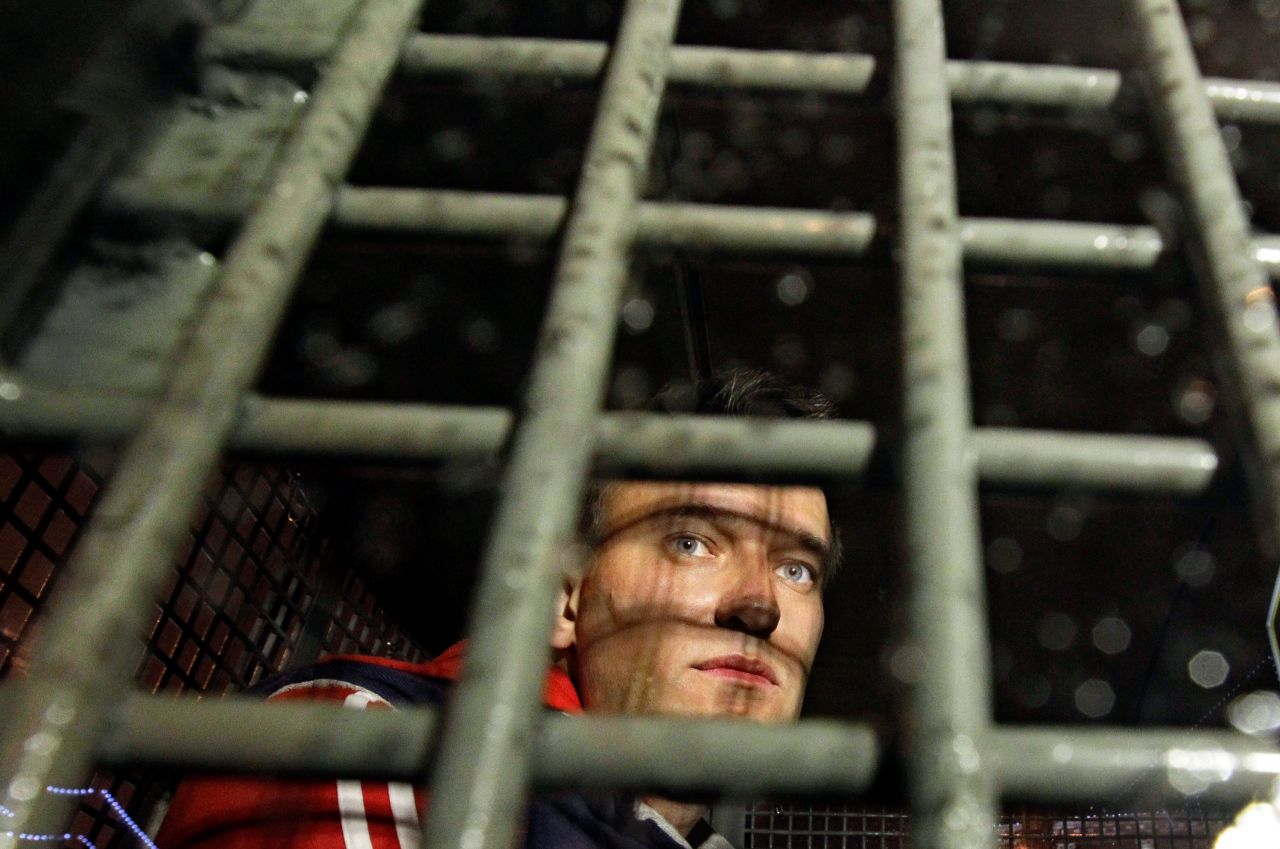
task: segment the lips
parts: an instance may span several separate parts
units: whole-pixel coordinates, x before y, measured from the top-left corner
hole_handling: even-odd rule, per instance
[[[770,665],[760,660],[740,655],[727,655],[702,661],[694,664],[693,668],[722,677],[753,684],[778,686],[779,682],[776,674]]]

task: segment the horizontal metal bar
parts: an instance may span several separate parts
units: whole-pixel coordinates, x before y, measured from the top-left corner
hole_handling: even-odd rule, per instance
[[[874,732],[863,724],[806,720],[792,726],[766,727],[744,723],[625,717],[569,717],[547,714],[535,733],[534,780],[541,789],[611,786],[674,791],[716,788],[733,795],[865,792],[881,758]],[[357,712],[326,704],[285,703],[268,705],[242,697],[198,701],[133,695],[118,709],[98,742],[96,755],[107,767],[167,767],[214,772],[247,772],[302,776],[336,775],[420,782],[427,775],[439,729],[436,711],[423,707]],[[1021,727],[1004,726],[993,729],[977,750],[999,777],[1007,797],[1061,803],[1136,798],[1173,803],[1182,801],[1185,790],[1203,787],[1222,801],[1244,801],[1280,774],[1280,750],[1266,741],[1220,730]],[[0,702],[14,689],[0,686]]]
[[[672,51],[671,83],[729,89],[752,89],[863,95],[877,72],[877,59],[869,55],[685,46],[677,45]],[[587,41],[521,38],[488,38],[460,35],[416,34],[406,43],[401,70],[409,75],[493,75],[558,80],[590,80],[598,77],[605,55],[606,45]],[[949,60],[945,68],[953,101],[1071,109],[1106,109],[1114,104],[1121,85],[1121,74],[1113,69],[982,61]],[[1269,124],[1280,123],[1280,84],[1269,81],[1205,78],[1205,93],[1223,120]]]
[[[960,233],[965,261],[1001,265],[1057,266],[1114,270],[1149,270],[1164,251],[1164,243],[1156,228],[1147,226],[1127,226],[1059,221],[962,218]],[[1280,255],[1276,266],[1280,270]]]
[[[877,222],[871,213],[682,203],[642,202],[638,210],[637,247],[757,254],[792,253],[836,258],[864,256],[877,234]],[[424,189],[345,186],[339,190],[332,221],[335,227],[488,239],[519,239],[550,242],[560,233],[568,207],[564,197]],[[1044,220],[961,218],[961,235],[964,261],[1000,267],[1030,267],[1132,271],[1151,269],[1166,247],[1155,227]],[[115,213],[142,217],[175,215],[204,221],[211,213],[194,202],[178,209],[173,198],[152,201],[114,196],[104,200]],[[1260,235],[1253,240],[1254,255],[1272,277],[1280,280],[1280,236]]]
[[[877,232],[875,217],[868,213],[776,208],[748,208],[704,204],[641,202],[636,242],[639,246],[758,253],[792,252],[815,255],[856,257],[865,254]],[[340,191],[333,219],[334,226],[469,237],[550,240],[559,232],[568,204],[560,197],[420,189],[346,187]],[[1000,266],[1027,266],[1129,270],[1151,269],[1166,247],[1155,227],[1060,221],[983,218],[961,218],[960,229],[964,260]],[[1262,235],[1253,240],[1255,256],[1275,279],[1280,279],[1280,236]]]
[[[730,89],[746,88],[839,94],[864,94],[876,73],[877,60],[869,55],[683,46],[677,45],[672,52],[671,83]],[[406,43],[401,71],[407,74],[497,75],[560,80],[591,80],[599,74],[607,48],[599,42],[519,38],[496,38],[417,34]],[[959,100],[1082,108],[1106,108],[1115,100],[1121,75],[1113,70],[985,62],[952,61],[946,66],[953,97]]]
[[[864,474],[877,440],[870,423],[842,420],[822,422],[679,416],[641,413],[603,413],[597,425],[595,450],[601,474],[725,473],[855,480]],[[272,399],[247,397],[230,445],[241,451],[319,456],[336,455],[417,461],[493,456],[505,442],[512,418],[503,408]],[[1207,487],[1219,463],[1212,445],[1197,439],[977,428],[971,439],[982,481],[999,485],[1102,488],[1193,496]],[[147,401],[123,396],[22,388],[16,400],[0,401],[0,431],[11,438],[110,441],[127,435],[140,423]]]
[[[1143,730],[1119,728],[1018,728],[1005,726],[994,731],[985,743],[1006,796],[1031,801],[1066,803],[1106,801],[1115,804],[1140,798],[1145,804],[1186,804],[1187,798],[1239,803],[1264,796],[1280,774],[1280,752],[1273,743],[1227,731],[1188,729]]]
[[[971,443],[978,455],[979,474],[985,484],[1025,485],[1035,478],[1053,484],[1145,492],[1162,491],[1192,494],[1203,491],[1216,471],[1218,463],[1216,454],[1210,444],[1198,439],[1076,433],[998,428],[979,428],[972,433]]]
[[[866,213],[842,213],[774,208],[751,208],[683,203],[640,203],[638,212],[636,246],[745,252],[792,251],[819,254],[857,255],[865,252],[875,233],[875,217]],[[333,219],[335,226],[370,228],[462,236],[548,240],[558,235],[569,206],[561,197],[430,190],[345,187],[340,191]]]
[[[672,50],[668,83],[728,89],[749,88],[840,93],[861,93],[868,89],[877,61],[868,55],[803,53],[794,51],[741,49],[676,45]],[[493,75],[560,80],[594,80],[600,75],[607,53],[607,45],[592,41],[526,38],[490,38],[419,33],[407,40],[402,56],[401,73],[414,76],[443,74],[472,76]]]
[[[766,726],[740,722],[612,716],[567,716],[548,713],[541,718],[534,735],[532,761],[534,783],[544,789],[618,789],[690,792],[716,790],[750,799],[757,794],[815,792],[852,794],[865,791],[879,763],[875,732],[863,724],[812,720],[786,726]],[[322,775],[424,781],[438,746],[439,723],[436,711],[426,707],[357,712],[330,705],[293,703],[267,705],[241,697],[217,701],[175,700],[139,695],[130,698],[101,738],[97,754],[108,767],[164,766],[213,772],[249,772],[284,775]]]

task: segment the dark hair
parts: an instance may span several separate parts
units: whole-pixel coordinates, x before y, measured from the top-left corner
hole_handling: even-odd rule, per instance
[[[659,391],[648,406],[650,410],[656,412],[783,418],[828,419],[833,417],[834,405],[826,396],[805,386],[784,383],[777,375],[767,371],[742,369],[726,372],[711,379],[705,379],[696,384],[671,384]]]
[[[743,416],[774,418],[795,418],[820,420],[834,418],[834,403],[822,393],[805,386],[787,383],[771,372],[753,369],[735,369],[695,383],[670,384],[659,391],[645,408],[652,412],[681,414]],[[584,528],[589,540],[598,540],[601,529],[606,481],[593,480],[588,488]],[[824,583],[829,582],[838,570],[843,556],[841,536],[835,524],[829,521],[831,529],[830,549]]]

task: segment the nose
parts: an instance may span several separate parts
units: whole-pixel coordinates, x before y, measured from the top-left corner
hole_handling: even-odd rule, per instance
[[[780,611],[768,570],[752,569],[721,598],[715,612],[715,621],[718,626],[750,635],[762,639],[767,639],[779,625]]]

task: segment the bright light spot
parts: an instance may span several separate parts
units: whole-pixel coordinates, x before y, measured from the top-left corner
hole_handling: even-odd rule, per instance
[[[1275,309],[1271,301],[1266,299],[1256,301],[1248,306],[1244,312],[1243,322],[1248,330],[1257,333],[1269,331],[1275,322]]]
[[[309,96],[307,92],[302,90],[298,90],[294,94],[292,99],[295,104],[304,104],[309,100]]]
[[[1167,777],[1170,785],[1186,795],[1194,795],[1204,792],[1214,783],[1229,780],[1238,764],[1238,760],[1234,755],[1222,750],[1192,750],[1174,749],[1166,755]]]
[[[1255,258],[1261,262],[1280,264],[1280,248],[1274,248],[1260,247],[1255,250]]]
[[[1188,673],[1193,682],[1205,689],[1211,689],[1222,685],[1227,679],[1230,669],[1229,664],[1224,656],[1219,652],[1205,649],[1196,653],[1188,663]]]
[[[1103,717],[1110,713],[1114,706],[1115,694],[1109,683],[1100,679],[1088,679],[1076,689],[1074,697],[1076,707],[1084,715],[1094,719]]]
[[[1177,558],[1174,565],[1175,572],[1180,580],[1193,587],[1202,587],[1208,585],[1212,580],[1215,570],[1215,562],[1211,553],[1199,548],[1192,547],[1180,554]]]
[[[8,401],[14,401],[19,399],[22,394],[21,388],[13,382],[0,380],[0,399]]]
[[[1232,825],[1220,833],[1214,845],[1214,849],[1262,849],[1266,847],[1280,846],[1280,814],[1275,805],[1264,802],[1252,802],[1240,811]]]
[[[1049,536],[1061,542],[1069,542],[1078,538],[1083,528],[1085,517],[1083,512],[1076,506],[1069,504],[1060,504],[1052,509],[1045,521],[1045,529]]]
[[[794,270],[786,273],[778,281],[776,285],[776,295],[779,301],[788,306],[796,306],[808,299],[813,287],[812,280],[807,271],[801,270]]]
[[[1189,381],[1177,396],[1176,407],[1178,415],[1185,422],[1192,425],[1204,424],[1211,417],[1216,404],[1216,391],[1212,383],[1201,378],[1196,378]]]
[[[643,298],[632,298],[625,303],[621,312],[622,321],[629,332],[636,334],[646,331],[651,326],[655,316],[655,310],[651,303]]]
[[[1280,695],[1270,691],[1256,691],[1240,697],[1231,702],[1226,709],[1227,717],[1232,726],[1245,733],[1257,734],[1270,732],[1280,727]]]
[[[1092,642],[1096,648],[1106,654],[1118,654],[1124,652],[1130,645],[1132,634],[1130,629],[1125,620],[1117,617],[1105,617],[1097,622],[1091,632]]]
[[[1148,357],[1154,357],[1164,353],[1167,349],[1170,341],[1169,333],[1165,328],[1157,324],[1151,323],[1142,327],[1135,336],[1135,346],[1139,352]]]

